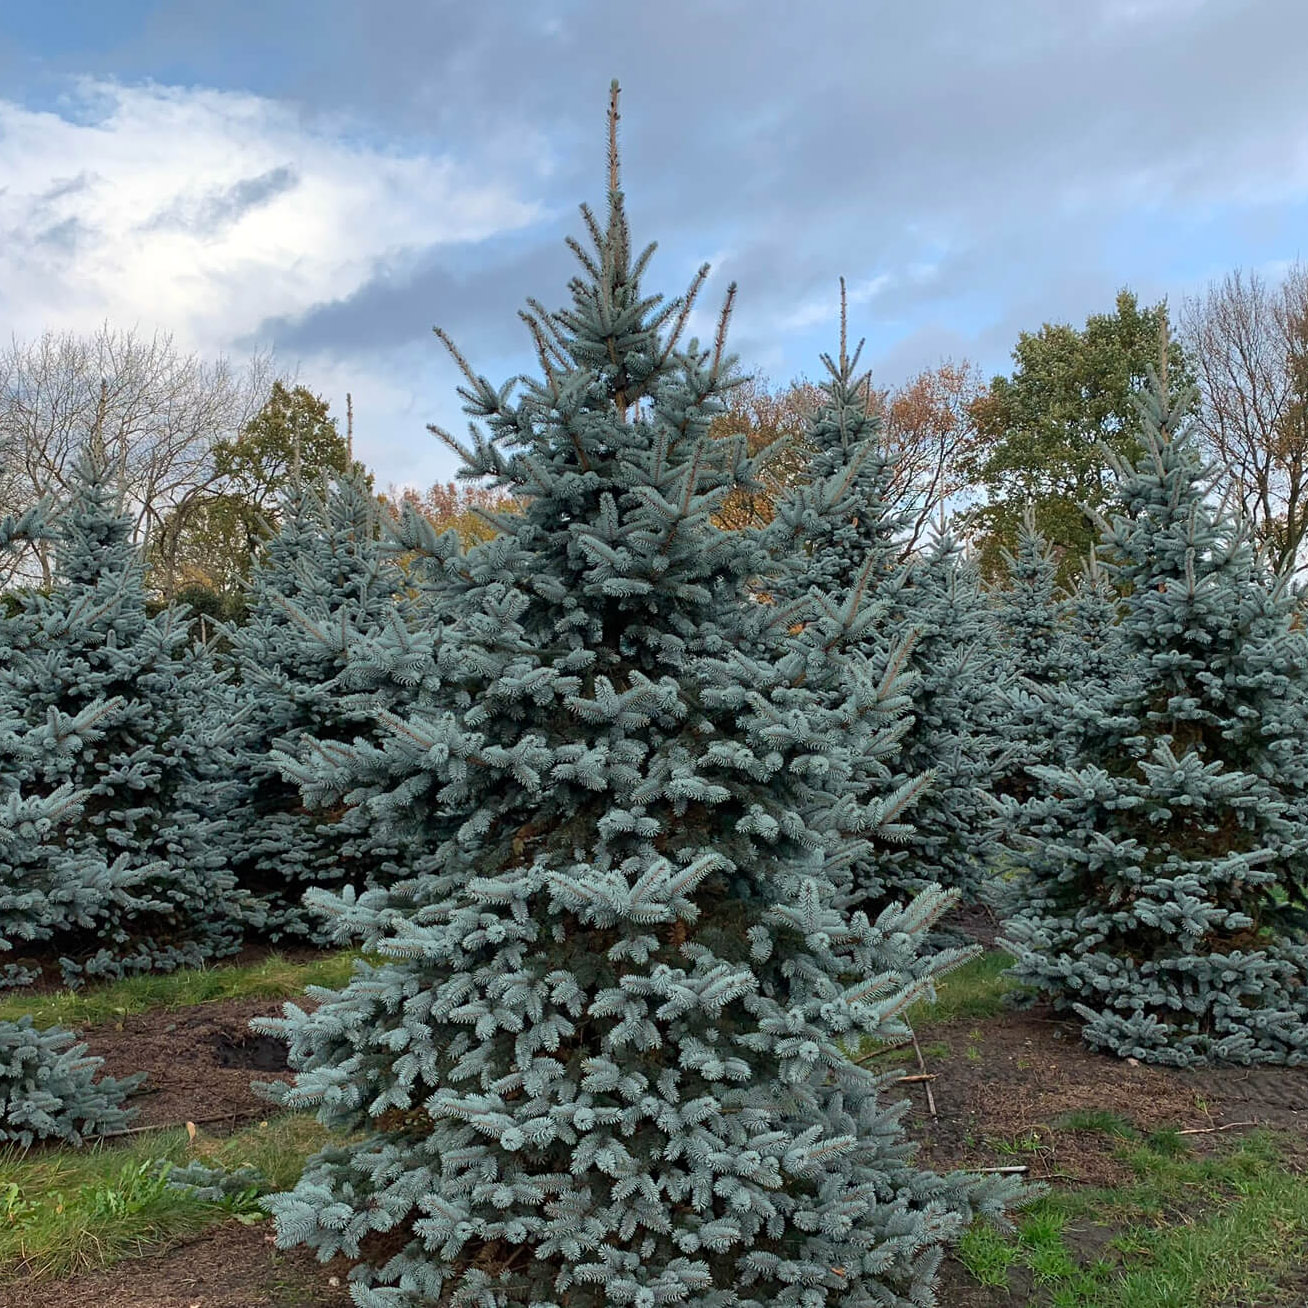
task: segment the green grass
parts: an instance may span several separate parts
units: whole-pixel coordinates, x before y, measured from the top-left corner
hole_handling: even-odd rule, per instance
[[[1055,1129],[1071,1131],[1091,1132],[1129,1139],[1138,1139],[1138,1132],[1128,1120],[1119,1114],[1105,1110],[1081,1110],[1064,1114],[1054,1122]]]
[[[1026,1268],[1052,1308],[1216,1308],[1276,1301],[1277,1286],[1308,1264],[1308,1179],[1283,1162],[1275,1136],[1257,1132],[1220,1154],[1201,1158],[1189,1155],[1173,1132],[1143,1141],[1126,1136],[1130,1126],[1105,1113],[1101,1122],[1078,1124],[1071,1129],[1098,1129],[1124,1138],[1119,1154],[1135,1171],[1135,1181],[1112,1189],[1053,1191],[1036,1201],[1019,1220],[1016,1234],[1006,1237],[983,1225],[971,1229],[955,1254],[979,1284],[1008,1287],[1012,1268]],[[1105,1250],[1088,1262],[1078,1258],[1068,1233],[1093,1226],[1104,1228]]]
[[[290,999],[302,994],[308,984],[336,988],[348,982],[356,952],[340,951],[299,963],[275,954],[249,966],[223,966],[138,976],[72,991],[66,990],[34,995],[13,995],[0,999],[0,1020],[14,1020],[29,1013],[39,1028],[58,1024],[77,1027],[121,1020],[122,1016],[154,1009],[171,1009],[234,998]]]
[[[934,1004],[923,1002],[910,1009],[910,1021],[919,1035],[930,1027],[961,1020],[979,1020],[999,1015],[1005,1008],[1004,996],[1015,987],[1002,975],[1015,961],[1004,951],[990,951],[971,960],[947,975],[937,983],[938,1000]]]
[[[961,1020],[979,1020],[1000,1015],[1005,1009],[1004,996],[1015,987],[1002,975],[1014,960],[1003,951],[991,951],[974,958],[943,977],[936,983],[937,999],[935,1004],[924,1000],[912,1006],[906,1015],[917,1036],[934,1027]],[[879,1047],[875,1041],[865,1040],[851,1051],[862,1057],[878,1052],[879,1067],[889,1067],[898,1061],[916,1061],[911,1046]],[[975,1059],[981,1058],[981,1034],[978,1030],[963,1056]],[[924,1046],[924,1058],[932,1051],[937,1059],[949,1056],[949,1047],[942,1043]]]
[[[105,1144],[80,1151],[0,1151],[0,1282],[73,1275],[100,1268],[158,1247],[178,1243],[235,1214],[245,1220],[260,1220],[251,1198],[218,1204],[203,1202],[165,1186],[166,1165],[198,1159],[232,1168],[248,1164],[261,1169],[273,1188],[289,1188],[299,1177],[305,1158],[325,1140],[325,1130],[307,1115],[288,1115],[245,1129],[220,1141],[189,1140],[185,1129],[146,1134],[127,1143]]]

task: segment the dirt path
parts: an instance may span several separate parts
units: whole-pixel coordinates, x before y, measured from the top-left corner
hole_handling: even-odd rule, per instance
[[[939,1117],[931,1118],[921,1082],[901,1088],[911,1102],[908,1132],[921,1143],[922,1161],[938,1169],[1026,1163],[1030,1176],[1066,1185],[1111,1185],[1130,1179],[1130,1170],[1115,1155],[1121,1140],[1101,1131],[1068,1127],[1068,1114],[1117,1113],[1141,1133],[1252,1123],[1301,1134],[1308,1158],[1308,1069],[1212,1069],[1181,1071],[1137,1065],[1093,1052],[1080,1042],[1077,1027],[1040,1008],[978,1021],[965,1020],[926,1030],[920,1035]],[[281,1012],[278,1000],[236,1000],[126,1016],[121,1023],[87,1028],[83,1037],[114,1075],[146,1070],[150,1092],[137,1099],[139,1125],[164,1125],[225,1115],[232,1125],[267,1115],[271,1105],[250,1090],[251,1080],[288,1079],[282,1045],[248,1031],[250,1017]],[[315,1308],[349,1304],[344,1265],[323,1270],[305,1250],[276,1251],[268,1224],[247,1227],[231,1223],[173,1251],[126,1262],[106,1272],[67,1281],[0,1290],[0,1308],[57,1308],[82,1302],[110,1308]],[[944,1272],[939,1302],[952,1308],[996,1308],[1040,1299],[1015,1267],[1013,1291],[986,1291],[950,1262]],[[1201,1151],[1230,1138],[1227,1132],[1186,1136],[1189,1146]],[[1090,1225],[1086,1238],[1105,1239],[1108,1233]]]

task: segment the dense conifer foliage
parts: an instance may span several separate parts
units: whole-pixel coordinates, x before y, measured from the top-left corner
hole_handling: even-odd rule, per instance
[[[26,1148],[38,1141],[55,1140],[79,1146],[87,1137],[121,1129],[135,1112],[123,1107],[123,1099],[142,1082],[143,1076],[120,1079],[96,1076],[103,1060],[88,1056],[85,1046],[77,1043],[74,1033],[58,1027],[37,1030],[27,1017],[16,1022],[0,1021],[0,1143]]]
[[[995,791],[1021,799],[1029,797],[1034,785],[1031,769],[1061,762],[1065,758],[1060,719],[1049,711],[1049,694],[1064,688],[1078,694],[1081,668],[1071,666],[1078,653],[1069,627],[1070,609],[1068,598],[1058,585],[1058,563],[1050,546],[1028,513],[1019,528],[1016,552],[1000,551],[1005,570],[1003,584],[992,591],[992,638],[998,642],[1007,665],[1006,706],[999,729],[1005,740],[1004,764],[994,782]]]
[[[244,793],[232,829],[232,865],[242,888],[258,900],[263,934],[272,939],[315,934],[315,924],[300,902],[307,887],[334,888],[396,879],[398,849],[381,841],[358,807],[329,813],[307,811],[300,803],[298,788],[283,777],[272,754],[278,749],[293,754],[307,732],[325,748],[367,733],[372,716],[368,705],[353,707],[354,684],[342,682],[350,645],[399,618],[404,577],[382,541],[381,511],[362,471],[298,488],[282,507],[280,527],[254,568],[242,625],[227,629],[228,659],[236,673],[240,733],[232,759]]]
[[[899,702],[887,704],[877,749],[864,753],[862,782],[868,793],[882,795],[902,821],[882,821],[852,869],[852,895],[863,907],[884,906],[909,884],[919,890],[932,879],[912,857],[915,809],[933,780],[929,773],[914,775],[902,769],[903,737],[916,725],[910,710],[917,685],[907,666],[919,633],[905,618],[903,592],[908,569],[902,555],[908,515],[895,504],[892,492],[893,464],[882,443],[882,421],[868,409],[869,376],[858,369],[862,343],[849,351],[843,283],[839,356],[823,355],[827,378],[816,390],[817,402],[804,428],[801,449],[808,454],[803,477],[775,500],[773,518],[760,537],[771,558],[768,574],[759,582],[766,602],[784,606],[797,646],[806,652],[805,691],[833,709],[851,693],[849,649],[861,656],[854,675],[872,673],[899,689]]]
[[[1305,679],[1308,651],[1294,599],[1262,563],[1247,526],[1211,498],[1212,471],[1203,464],[1180,407],[1168,408],[1156,392],[1143,407],[1142,460],[1119,471],[1121,509],[1104,534],[1101,563],[1122,593],[1119,622],[1109,626],[1107,681],[1087,682],[1050,701],[1050,716],[1068,723],[1072,752],[1067,766],[1035,769],[1040,791],[1014,817],[1029,838],[1005,936],[1017,959],[1015,976],[1082,1016],[1089,1043],[1129,1057],[1181,1065],[1210,1058],[1250,1063],[1303,1061],[1308,1049],[1308,955],[1303,936],[1308,827],[1305,823]],[[1094,606],[1111,607],[1103,583]]]
[[[864,623],[857,596],[824,617],[758,601],[752,582],[766,569],[756,536],[712,525],[725,496],[754,479],[743,439],[709,436],[731,374],[723,320],[712,346],[682,340],[704,273],[684,298],[664,303],[640,287],[652,251],[632,252],[617,173],[615,87],[607,222],[591,217],[568,309],[529,312],[541,373],[515,393],[465,371],[464,399],[476,425],[465,466],[523,498],[498,537],[462,552],[446,537],[427,540],[415,699],[403,712],[378,707],[384,740],[303,751],[291,770],[313,804],[349,803],[423,843],[427,866],[395,889],[314,898],[378,958],[314,1010],[259,1024],[288,1038],[297,1083],[280,1096],[357,1135],[315,1157],[295,1191],[272,1198],[280,1240],[352,1258],[360,1308],[465,1304],[926,1304],[941,1248],[979,1211],[999,1213],[1013,1192],[1004,1181],[927,1173],[914,1165],[891,1093],[845,1052],[862,1037],[903,1038],[902,1011],[958,953],[923,964],[917,946],[949,897],[937,890],[873,919],[842,909],[839,887],[877,828],[900,814],[866,789],[864,761],[902,710],[896,680],[876,677],[848,637]],[[806,688],[805,664],[843,657],[849,692],[838,705]]]
[[[0,848],[0,893],[17,904],[0,935],[45,943],[59,954],[67,980],[198,963],[237,946],[242,908],[226,866],[221,815],[227,787],[222,775],[222,728],[212,713],[216,676],[204,653],[191,645],[184,613],[170,610],[149,618],[141,559],[104,459],[91,450],[76,465],[71,498],[47,528],[55,547],[55,582],[50,592],[23,592],[0,622],[0,795],[8,805]]]
[[[998,652],[992,616],[977,563],[948,530],[935,533],[910,569],[903,610],[917,633],[909,666],[916,678],[912,691],[914,723],[901,742],[900,766],[912,773],[930,773],[933,780],[913,809],[913,833],[909,840],[915,879],[905,883],[909,888],[934,879],[973,900],[983,889],[995,851],[991,797],[1012,750],[1009,728],[1011,674]]]
[[[866,907],[874,907],[937,882],[975,894],[989,853],[989,809],[984,800],[1002,743],[1005,679],[995,655],[992,624],[980,578],[957,543],[941,533],[918,558],[909,558],[906,543],[911,516],[893,491],[894,468],[879,415],[869,410],[870,377],[857,369],[862,344],[849,353],[843,308],[839,358],[823,357],[828,376],[819,391],[822,399],[805,431],[803,445],[811,454],[805,481],[777,501],[775,517],[763,536],[775,559],[765,586],[777,599],[802,602],[829,622],[851,605],[859,623],[841,632],[881,674],[900,672],[908,709],[869,765],[868,783],[904,807],[905,821],[884,827],[854,871],[857,889]],[[838,668],[826,668],[828,695],[838,700],[848,689]],[[829,647],[814,627],[814,652]],[[806,684],[817,691],[816,669],[809,667]]]
[[[1120,595],[1107,570],[1100,565],[1096,549],[1092,548],[1067,602],[1067,643],[1065,647],[1069,680],[1074,681],[1082,695],[1094,695],[1115,676],[1114,657],[1115,628],[1120,618]]]
[[[1017,553],[1001,552],[1006,568],[1005,585],[996,593],[995,614],[999,634],[1017,675],[1038,686],[1057,685],[1067,676],[1067,600],[1058,587],[1058,564],[1050,546],[1028,514],[1019,529]]]

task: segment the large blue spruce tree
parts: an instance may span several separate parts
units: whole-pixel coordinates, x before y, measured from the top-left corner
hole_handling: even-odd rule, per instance
[[[281,1096],[353,1135],[313,1158],[295,1191],[271,1199],[280,1241],[351,1257],[360,1308],[429,1303],[519,1305],[927,1304],[941,1248],[979,1211],[999,1213],[1013,1191],[1001,1182],[919,1170],[883,1083],[844,1051],[862,1036],[903,1037],[902,1010],[932,986],[916,946],[949,897],[937,891],[875,920],[837,908],[835,878],[857,852],[851,833],[896,817],[856,781],[885,703],[899,693],[849,669],[850,695],[836,708],[804,688],[807,651],[789,635],[789,606],[759,603],[751,584],[764,563],[752,534],[719,531],[712,518],[729,491],[752,480],[742,440],[709,437],[731,375],[722,326],[710,348],[682,340],[704,273],[685,297],[665,304],[640,288],[652,250],[632,253],[617,172],[615,85],[607,223],[583,210],[594,248],[573,247],[581,264],[568,309],[528,312],[541,372],[516,392],[464,371],[475,436],[463,453],[468,472],[519,492],[525,504],[495,539],[454,555],[440,541],[424,594],[431,654],[410,708],[378,711],[385,741],[305,750],[289,768],[314,804],[349,803],[422,840],[430,865],[408,884],[358,895],[316,896],[373,954],[342,993],[314,992],[318,1008],[259,1024],[287,1037],[297,1082]],[[838,621],[848,631],[860,622],[856,600]]]
[[[1123,1056],[1179,1066],[1203,1060],[1296,1063],[1308,1056],[1308,953],[1303,934],[1308,851],[1305,689],[1308,684],[1308,644],[1296,618],[1296,601],[1258,555],[1248,526],[1213,502],[1213,471],[1204,465],[1180,406],[1168,408],[1157,390],[1142,406],[1142,460],[1119,469],[1119,512],[1103,534],[1101,563],[1122,594],[1119,622],[1109,625],[1111,677],[1049,700],[1050,721],[1067,724],[1072,750],[1068,765],[1034,769],[1039,791],[1010,815],[1027,837],[1006,936],[1018,979],[1082,1017],[1087,1042]]]

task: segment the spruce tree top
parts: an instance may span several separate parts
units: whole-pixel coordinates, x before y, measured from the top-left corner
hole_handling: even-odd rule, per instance
[[[884,447],[882,417],[870,407],[871,374],[857,370],[864,342],[849,353],[845,288],[842,278],[839,356],[821,356],[829,377],[821,385],[824,401],[805,430],[805,444],[811,452],[807,481],[778,502],[774,519],[767,533],[770,548],[782,559],[793,557],[798,566],[769,585],[778,594],[789,598],[814,586],[822,594],[841,596],[860,583],[888,602],[887,579],[897,573],[910,514],[893,496],[894,457]]]
[[[535,342],[542,376],[523,380],[519,395],[477,376],[440,332],[465,374],[462,397],[474,424],[468,445],[440,433],[464,458],[465,473],[513,490],[525,503],[521,514],[504,515],[501,534],[462,553],[452,532],[408,542],[428,558],[428,621],[436,639],[423,679],[427,699],[461,715],[415,726],[381,712],[390,737],[381,749],[322,750],[291,768],[315,803],[331,804],[355,792],[379,818],[443,841],[458,831],[462,861],[491,839],[497,848],[476,856],[493,864],[514,848],[570,859],[677,858],[733,849],[739,874],[767,882],[769,867],[789,860],[754,846],[793,842],[811,849],[831,843],[830,797],[858,808],[846,763],[793,781],[777,771],[800,738],[839,757],[838,741],[861,717],[852,700],[800,722],[807,691],[787,684],[797,673],[743,651],[784,637],[787,614],[753,603],[748,584],[767,564],[754,535],[720,531],[712,521],[725,496],[756,475],[742,436],[710,439],[709,428],[734,380],[725,341],[732,287],[712,346],[680,341],[708,269],[702,267],[685,295],[669,303],[640,289],[654,246],[632,253],[613,141],[607,224],[582,207],[595,250],[570,242],[584,273],[571,281],[572,306],[551,314],[534,301],[523,315]],[[759,756],[739,742],[738,716],[746,710],[776,714],[777,749]],[[777,807],[777,787],[800,786],[781,820],[758,816]],[[784,703],[749,708],[758,695],[777,695]]]
[[[1070,675],[1082,687],[1099,687],[1107,684],[1120,669],[1116,649],[1116,628],[1120,614],[1120,596],[1108,572],[1100,563],[1097,549],[1091,548],[1068,602],[1069,656]]]
[[[1028,511],[1024,516],[1018,535],[1017,554],[1001,551],[1007,570],[1006,587],[998,596],[997,617],[1016,675],[1039,685],[1057,685],[1067,674],[1066,630],[1065,626],[1067,603],[1058,586],[1058,564],[1048,542],[1036,527],[1033,515]]]
[[[1166,408],[1155,390],[1142,400],[1146,457],[1138,466],[1121,465],[1122,512],[1115,514],[1103,540],[1108,573],[1124,597],[1118,632],[1127,648],[1132,676],[1119,684],[1112,707],[1115,721],[1099,739],[1098,751],[1106,755],[1119,748],[1140,758],[1161,742],[1176,755],[1191,751],[1229,771],[1243,769],[1292,794],[1308,783],[1308,759],[1293,743],[1302,725],[1306,647],[1297,598],[1285,578],[1273,576],[1246,520],[1213,498],[1217,470],[1204,464],[1189,422],[1189,402]]]

